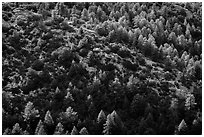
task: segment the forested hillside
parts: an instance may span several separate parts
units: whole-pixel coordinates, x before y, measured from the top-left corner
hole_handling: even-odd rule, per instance
[[[2,4],[2,124],[2,134],[9,135],[42,135],[46,134],[65,135],[116,135],[165,135],[202,134],[202,10],[202,3],[163,3],[143,2],[137,3],[123,2],[84,2],[78,3],[70,2],[58,3],[54,2],[40,3],[29,3],[9,2]]]

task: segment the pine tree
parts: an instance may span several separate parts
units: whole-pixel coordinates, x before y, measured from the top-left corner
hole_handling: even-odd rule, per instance
[[[184,119],[183,119],[179,125],[178,128],[178,134],[181,135],[187,134],[188,127]]]
[[[88,21],[89,20],[89,16],[88,11],[86,8],[84,8],[81,15],[82,20]]]
[[[78,135],[79,133],[76,127],[74,126],[71,132],[71,135]]]
[[[77,14],[77,10],[75,4],[72,9],[71,15],[72,13],[72,15]]]
[[[43,14],[45,11],[45,5],[47,4],[43,3],[40,3],[39,6],[38,12],[36,13],[43,15],[43,18],[47,17]]]
[[[143,35],[141,33],[138,38],[138,48],[141,49],[143,48],[144,40]]]
[[[35,130],[35,135],[37,135],[41,126],[43,125],[43,123],[40,119]]]
[[[69,15],[68,11],[63,2],[58,2],[55,7],[55,10],[57,10],[58,14],[64,17],[69,17]]]
[[[39,128],[39,129],[36,135],[46,135],[45,128],[44,130],[44,125],[41,125]]]
[[[71,93],[68,91],[66,96],[65,97],[65,98],[70,100],[73,101],[74,101],[74,100]]]
[[[194,95],[189,93],[187,96],[186,100],[185,101],[185,108],[188,110],[192,109],[195,105],[196,103],[195,104],[195,99]]]
[[[62,123],[65,129],[69,129],[70,130],[71,129],[73,124],[78,121],[78,117],[77,112],[73,112],[75,111],[70,107],[69,106],[66,110],[66,112],[61,112],[59,115],[58,121]]]
[[[97,119],[97,123],[102,124],[104,124],[106,120],[106,116],[103,110],[102,109],[98,115]]]
[[[12,131],[10,132],[14,135],[21,135],[22,133],[22,129],[20,127],[19,123],[16,123],[13,127]]]
[[[61,91],[57,86],[56,90],[55,91],[54,97],[58,101],[60,102],[61,100],[63,100],[63,99],[65,95],[64,95],[64,92]],[[66,50],[63,52],[63,55],[66,54],[66,53],[69,54],[69,52],[67,52]],[[64,61],[64,59],[62,59],[61,61]],[[64,56],[63,57],[61,56],[62,58],[64,58]],[[68,64],[68,62],[66,62]],[[66,57],[65,58],[66,58]],[[65,63],[65,62],[64,62]]]
[[[52,135],[54,133],[55,127],[53,119],[49,110],[46,112],[46,114],[44,118],[44,128],[47,134]]]
[[[67,131],[66,130],[65,135],[69,135],[71,134]]]
[[[62,121],[67,120],[65,121],[70,121],[71,122],[77,120],[78,114],[77,116],[77,112],[74,112],[72,108],[73,107],[68,107],[66,110],[66,112],[62,112],[61,115]]]
[[[59,88],[57,87],[55,91],[55,93],[60,93],[61,92]]]
[[[11,129],[7,128],[4,130],[3,136],[4,135],[11,135]]]
[[[115,16],[114,18],[115,14],[114,10],[112,10],[109,15],[109,18],[113,20],[115,19]]]
[[[60,135],[64,134],[64,130],[63,125],[59,122],[56,127],[55,130],[54,135]]]
[[[39,111],[35,109],[33,103],[29,101],[25,107],[23,115],[25,121],[31,121],[31,120],[40,116],[39,113]]]
[[[26,129],[24,132],[23,130],[23,135],[29,135],[29,133]]]
[[[97,128],[97,134],[102,134],[103,130],[103,125],[105,124],[106,120],[106,116],[104,112],[103,111],[102,109],[98,115],[97,120],[97,125],[96,130]]]
[[[183,34],[179,36],[178,36],[177,40],[179,45],[183,48],[185,48],[186,45],[187,47],[187,41],[184,35]]]
[[[46,125],[50,125],[49,126],[54,124],[54,122],[51,115],[50,111],[48,110],[46,113],[44,120],[44,122]]]
[[[89,134],[86,128],[84,127],[80,130],[79,134],[82,135],[88,135]]]
[[[173,42],[173,44],[176,44],[177,42],[177,37],[175,33],[175,32],[172,31],[169,35],[168,38],[168,40]]]
[[[74,103],[74,99],[72,95],[68,89],[67,90],[67,94],[64,99],[63,104],[63,108],[67,108],[67,106],[69,106],[73,104]]]
[[[107,135],[113,135],[120,134],[124,134],[124,127],[123,123],[120,118],[118,114],[117,114],[115,110],[112,112],[112,113],[107,116],[107,120],[105,124],[104,125],[104,129],[103,133]]]
[[[99,20],[100,22],[102,18],[102,17],[104,13],[104,12],[101,7],[102,6],[98,6],[96,16],[97,14],[97,16]]]
[[[113,123],[110,113],[107,117],[107,120],[105,124],[104,125],[104,129],[103,133],[106,135],[111,135],[112,133],[111,134],[111,129],[113,125]]]

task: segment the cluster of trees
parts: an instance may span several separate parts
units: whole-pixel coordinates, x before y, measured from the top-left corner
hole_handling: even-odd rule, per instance
[[[2,124],[3,134],[25,135],[29,134],[44,135],[72,135],[103,134],[107,135],[124,134],[201,134],[202,130],[202,16],[202,3],[125,3],[83,2],[79,3],[69,2],[25,3],[9,2],[2,4]]]

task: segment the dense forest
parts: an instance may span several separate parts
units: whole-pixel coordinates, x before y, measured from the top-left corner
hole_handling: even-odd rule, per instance
[[[195,2],[185,3],[139,2],[141,3],[119,2],[49,2],[43,3],[33,2],[3,2],[2,7],[2,129],[2,134],[8,135],[112,135],[187,135],[202,134],[202,3]]]

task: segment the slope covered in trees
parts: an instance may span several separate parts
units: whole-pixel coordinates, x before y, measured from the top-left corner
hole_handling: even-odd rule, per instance
[[[72,2],[56,3],[52,2],[46,3],[10,3],[2,3],[2,128],[3,134],[8,135],[47,135],[82,135],[93,134],[97,135],[132,134],[148,135],[197,134],[202,134],[202,27],[202,3],[119,3],[89,2],[76,3]]]

